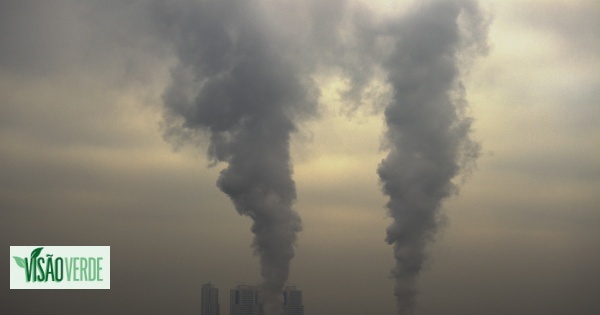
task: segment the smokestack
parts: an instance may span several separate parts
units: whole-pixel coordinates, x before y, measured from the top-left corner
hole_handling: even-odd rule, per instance
[[[386,242],[393,245],[396,264],[392,271],[395,287],[394,293],[397,299],[398,314],[411,314],[414,310],[417,278],[425,260],[425,247],[433,238],[438,226],[442,201],[458,191],[452,179],[459,175],[464,166],[477,157],[479,148],[477,143],[470,139],[471,119],[464,114],[466,103],[459,75],[462,57],[485,50],[486,25],[482,19],[476,1],[451,0],[447,1],[428,1],[421,4],[398,22],[394,23],[387,31],[394,40],[394,47],[382,65],[388,72],[388,80],[393,92],[392,100],[385,110],[387,129],[385,133],[385,144],[390,151],[378,167],[383,193],[390,197],[386,205],[394,222],[387,228]]]
[[[280,314],[282,289],[288,277],[297,234],[301,229],[301,221],[297,212],[292,208],[296,195],[290,162],[290,136],[300,118],[312,115],[316,108],[316,94],[311,84],[297,67],[286,59],[286,47],[277,42],[277,36],[270,36],[255,2],[214,0],[175,8],[176,17],[170,26],[179,62],[172,71],[173,84],[163,94],[168,117],[182,120],[181,130],[206,132],[210,139],[208,154],[213,163],[226,162],[227,166],[220,174],[216,185],[228,195],[239,213],[252,219],[253,247],[260,260],[263,293],[267,315]]]

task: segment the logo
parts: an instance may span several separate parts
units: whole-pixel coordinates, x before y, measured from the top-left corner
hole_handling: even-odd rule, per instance
[[[110,289],[110,246],[47,246],[43,247],[33,246],[10,246],[11,259],[10,270],[10,289]]]

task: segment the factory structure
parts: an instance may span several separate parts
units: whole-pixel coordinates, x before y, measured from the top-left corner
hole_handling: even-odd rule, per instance
[[[265,315],[263,305],[263,301],[261,292],[259,286],[241,284],[230,290],[229,301],[230,315]],[[282,295],[282,306],[281,315],[304,315],[304,311],[302,295],[302,291],[293,286],[285,286]],[[218,295],[218,289],[210,281],[202,286],[201,310],[201,315],[220,315],[220,307]]]
[[[209,282],[210,283],[203,284],[201,290],[201,315],[220,315],[220,306],[219,301],[218,290],[213,284]]]

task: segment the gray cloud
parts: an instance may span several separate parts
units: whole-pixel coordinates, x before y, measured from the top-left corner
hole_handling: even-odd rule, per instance
[[[0,16],[0,255],[8,256],[8,245],[111,245],[113,282],[111,291],[19,291],[2,288],[1,314],[64,313],[197,314],[201,284],[211,279],[221,289],[222,309],[227,315],[227,290],[237,282],[260,283],[259,262],[252,258],[250,218],[238,216],[227,196],[214,185],[220,167],[204,168],[219,155],[231,159],[238,144],[226,135],[210,161],[189,145],[176,152],[160,136],[165,87],[176,84],[185,105],[221,98],[218,87],[240,88],[236,82],[218,75],[236,58],[218,51],[235,51],[281,65],[273,71],[257,70],[261,78],[284,71],[282,87],[298,81],[298,93],[308,92],[314,103],[285,106],[279,116],[293,122],[291,131],[297,204],[303,225],[288,281],[304,289],[305,307],[312,314],[394,314],[393,281],[389,281],[390,247],[381,239],[391,221],[380,207],[387,201],[378,190],[377,164],[387,152],[376,152],[382,131],[379,116],[360,117],[371,102],[365,97],[374,81],[389,89],[405,76],[420,73],[399,58],[408,52],[401,41],[422,39],[426,32],[408,32],[419,11],[407,11],[397,3],[379,11],[375,1],[364,7],[356,1],[260,1],[260,8],[238,10],[246,4],[209,4],[205,1],[1,1]],[[477,61],[465,79],[465,94],[460,93],[458,78],[450,85],[452,103],[467,98],[472,108],[469,138],[481,139],[485,149],[496,153],[478,158],[478,169],[461,188],[460,198],[443,199],[443,209],[450,225],[436,232],[436,243],[429,243],[417,283],[416,314],[598,314],[599,232],[598,127],[597,56],[592,53],[598,31],[593,17],[598,7],[593,1],[551,1],[530,5],[515,1],[496,1],[497,10],[490,34],[491,54]],[[209,148],[211,128],[235,127],[238,116],[219,113],[220,122],[206,122],[193,115],[216,109],[208,105],[200,110],[187,106],[176,109],[190,117],[188,138],[176,139]],[[186,64],[201,64],[198,30],[223,23],[227,37],[218,28],[202,33],[224,39],[206,52],[212,62],[202,68],[180,66],[184,47]],[[477,34],[459,33],[456,66],[459,70],[478,53]],[[175,109],[169,114],[173,139],[182,136],[183,118]],[[357,93],[337,94],[324,76],[348,83],[340,90],[353,89]],[[258,48],[240,40],[235,30],[246,25]],[[211,93],[197,98],[201,83],[196,77],[212,78]],[[478,30],[469,26],[468,14],[458,14],[461,30]],[[360,111],[350,120],[337,114],[348,108]],[[323,88],[320,96],[308,78],[314,75]],[[296,131],[310,133],[310,143],[294,137]],[[3,259],[0,269],[8,270],[9,259]],[[425,119],[429,126],[437,126],[437,119]],[[8,273],[2,273],[0,283],[8,283]],[[218,5],[210,13],[198,10]],[[388,82],[390,71],[399,74]],[[442,139],[459,139],[452,133]],[[418,128],[409,121],[403,126]],[[323,107],[315,108],[316,98]]]
[[[394,246],[394,255],[397,262],[391,274],[396,281],[395,291],[398,307],[398,314],[408,314],[414,311],[416,288],[416,277],[420,274],[425,258],[425,247],[437,230],[441,202],[457,191],[452,179],[459,174],[463,166],[478,155],[478,145],[469,139],[471,119],[464,116],[465,101],[459,77],[460,72],[458,55],[467,48],[466,44],[484,46],[484,23],[474,1],[433,1],[422,5],[389,30],[397,44],[385,64],[394,95],[391,104],[384,110],[387,125],[386,142],[390,151],[377,170],[383,184],[383,192],[390,197],[387,206],[394,221],[388,228],[386,241]],[[468,28],[461,29],[458,22],[460,17],[466,18]],[[466,35],[472,35],[473,41],[463,41]]]
[[[597,36],[597,30],[600,29],[600,21],[597,17],[600,12],[600,7],[596,1],[590,0],[580,0],[576,1],[553,1],[548,3],[543,6],[533,3],[527,3],[515,10],[515,17],[514,22],[522,25],[532,31],[538,31],[552,37],[558,39],[560,46],[564,51],[564,55],[572,59],[579,60],[583,58],[588,59],[593,59],[597,57],[600,48],[600,40]]]
[[[296,129],[296,119],[315,113],[316,97],[311,81],[293,63],[286,61],[286,47],[275,41],[261,22],[261,12],[249,4],[233,1],[210,1],[185,8],[189,15],[177,18],[172,27],[176,38],[175,45],[179,63],[172,71],[173,83],[165,92],[164,99],[168,114],[183,118],[182,128],[207,131],[210,137],[209,158],[216,162],[227,162],[229,166],[221,172],[217,183],[218,187],[230,197],[239,213],[252,218],[253,246],[260,259],[263,291],[268,314],[277,314],[281,306],[280,295],[289,275],[297,234],[301,229],[301,219],[292,206],[296,198],[289,150],[291,133]]]

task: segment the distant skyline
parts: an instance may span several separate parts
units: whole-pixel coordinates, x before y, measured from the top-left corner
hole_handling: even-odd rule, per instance
[[[195,70],[208,72],[224,67],[217,61],[241,56],[218,53],[229,44],[216,38],[240,39],[241,25],[249,25],[270,34],[244,46],[269,56],[280,53],[280,65],[260,74],[303,94],[284,99],[302,103],[289,107],[295,128],[289,135],[290,174],[295,188],[295,201],[290,204],[301,220],[301,230],[288,240],[294,251],[287,280],[302,290],[306,315],[397,314],[391,270],[395,266],[394,248],[386,243],[386,228],[392,224],[377,169],[391,150],[385,139],[385,107],[396,94],[380,80],[388,70],[403,64],[381,59],[396,48],[394,39],[375,36],[368,27],[390,20],[402,21],[417,10],[413,2],[332,0],[290,1],[262,0],[247,3],[252,10],[228,11],[228,1],[212,10],[197,11],[196,3],[214,3],[208,0],[146,1],[9,1],[0,2],[0,250],[5,254],[0,269],[9,269],[9,245],[111,245],[111,290],[8,290],[8,272],[0,274],[3,300],[1,314],[61,313],[66,314],[200,314],[201,285],[211,279],[222,291],[241,283],[262,284],[260,257],[255,254],[252,218],[239,215],[231,198],[216,185],[227,163],[209,158],[208,151],[225,156],[230,146],[216,146],[209,131],[174,128],[182,121],[166,109],[166,96],[174,81],[199,83],[188,75],[194,67],[182,67],[181,57],[198,66],[196,50],[215,46],[214,59]],[[487,20],[487,54],[464,49],[457,60],[465,95],[451,95],[468,103],[464,116],[472,118],[469,137],[480,146],[479,156],[452,180],[459,192],[441,202],[436,233],[425,247],[425,260],[417,279],[414,315],[463,314],[599,315],[597,297],[600,293],[600,117],[600,3],[593,0],[547,0],[541,1],[481,0],[481,17]],[[190,97],[199,86],[184,86],[175,96]],[[207,28],[202,37],[189,36],[204,25],[225,25],[220,29]],[[228,301],[221,296],[221,315],[229,315]],[[226,99],[232,95],[214,90],[210,97]],[[460,28],[469,21],[458,15]],[[368,70],[361,65],[385,65]],[[382,50],[368,56],[374,47]]]
[[[219,289],[210,282],[202,284],[201,295],[201,310],[200,315],[221,315],[221,305],[219,297]]]
[[[230,315],[264,315],[265,313],[263,296],[264,294],[259,285],[243,284],[238,283],[230,289],[224,291],[229,291],[228,308]],[[276,315],[304,315],[303,295],[302,290],[292,285],[285,285],[281,296],[282,306]],[[226,300],[218,299],[220,288],[211,282],[202,284],[201,309],[201,315],[218,315],[222,314]]]

